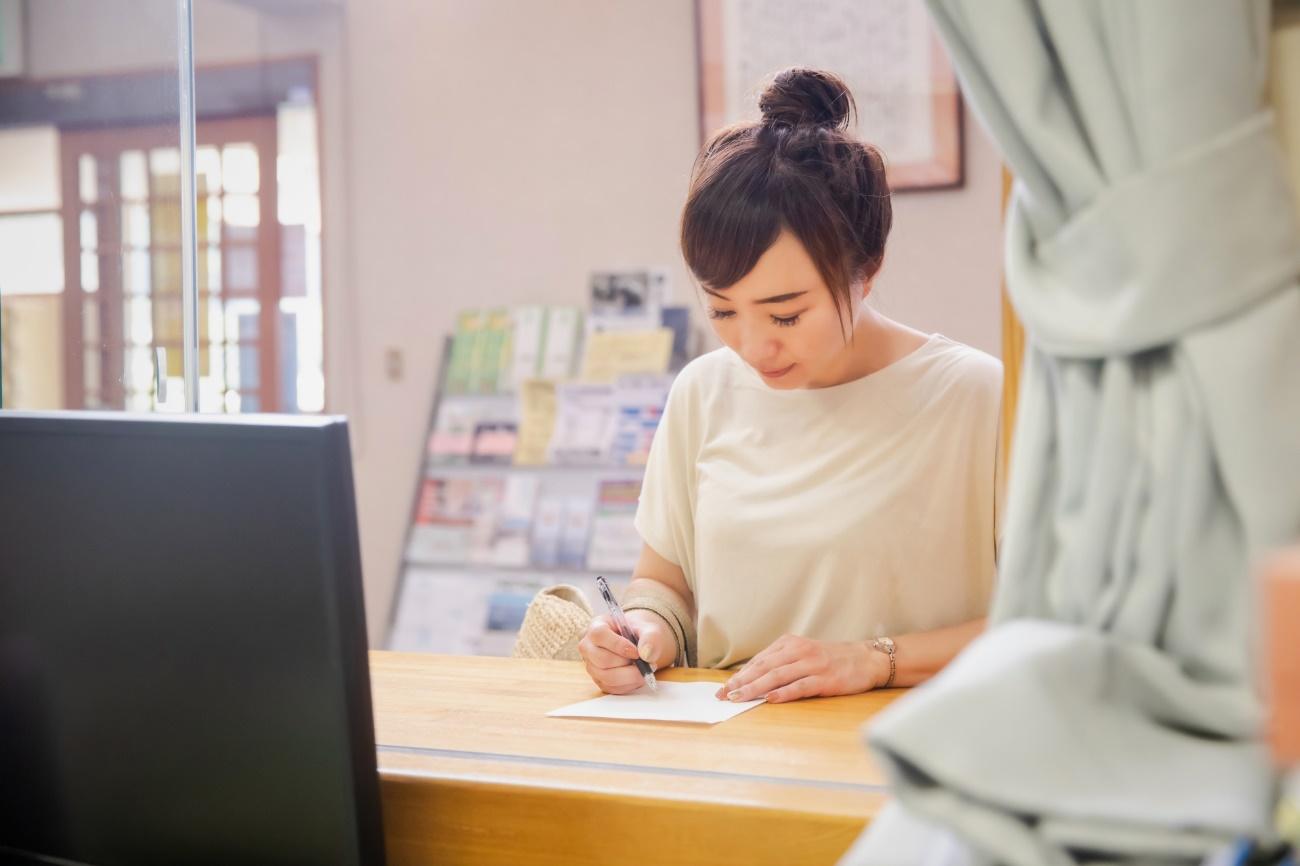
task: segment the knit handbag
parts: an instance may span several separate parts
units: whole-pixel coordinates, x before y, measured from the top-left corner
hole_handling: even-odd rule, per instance
[[[561,584],[541,589],[529,604],[512,652],[513,657],[570,660],[579,660],[578,643],[593,619],[593,611],[581,590],[571,585]]]

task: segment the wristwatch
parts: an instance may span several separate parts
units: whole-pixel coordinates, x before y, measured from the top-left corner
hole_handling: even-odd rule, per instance
[[[892,686],[894,682],[896,673],[896,645],[893,639],[888,637],[882,637],[876,639],[871,642],[871,647],[876,650],[887,654],[889,662],[889,674],[887,679],[880,688],[888,688]]]

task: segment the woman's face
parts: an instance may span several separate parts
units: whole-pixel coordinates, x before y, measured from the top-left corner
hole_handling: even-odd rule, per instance
[[[842,323],[833,296],[801,242],[793,234],[783,230],[771,247],[762,255],[752,270],[732,286],[722,290],[705,289],[711,323],[720,340],[760,374],[768,386],[779,389],[820,387],[840,381],[847,359],[846,324],[850,332],[863,304],[862,292],[856,292],[846,321]]]

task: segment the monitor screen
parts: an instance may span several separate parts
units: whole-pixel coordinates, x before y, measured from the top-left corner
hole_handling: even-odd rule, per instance
[[[174,416],[0,412],[0,861],[114,866],[228,864],[382,864],[383,856],[359,554],[346,421],[336,418]]]

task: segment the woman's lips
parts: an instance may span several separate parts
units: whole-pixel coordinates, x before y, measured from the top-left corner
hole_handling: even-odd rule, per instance
[[[771,379],[776,379],[785,375],[791,371],[795,365],[793,364],[786,367],[772,371],[764,370],[759,371],[763,377]]]

